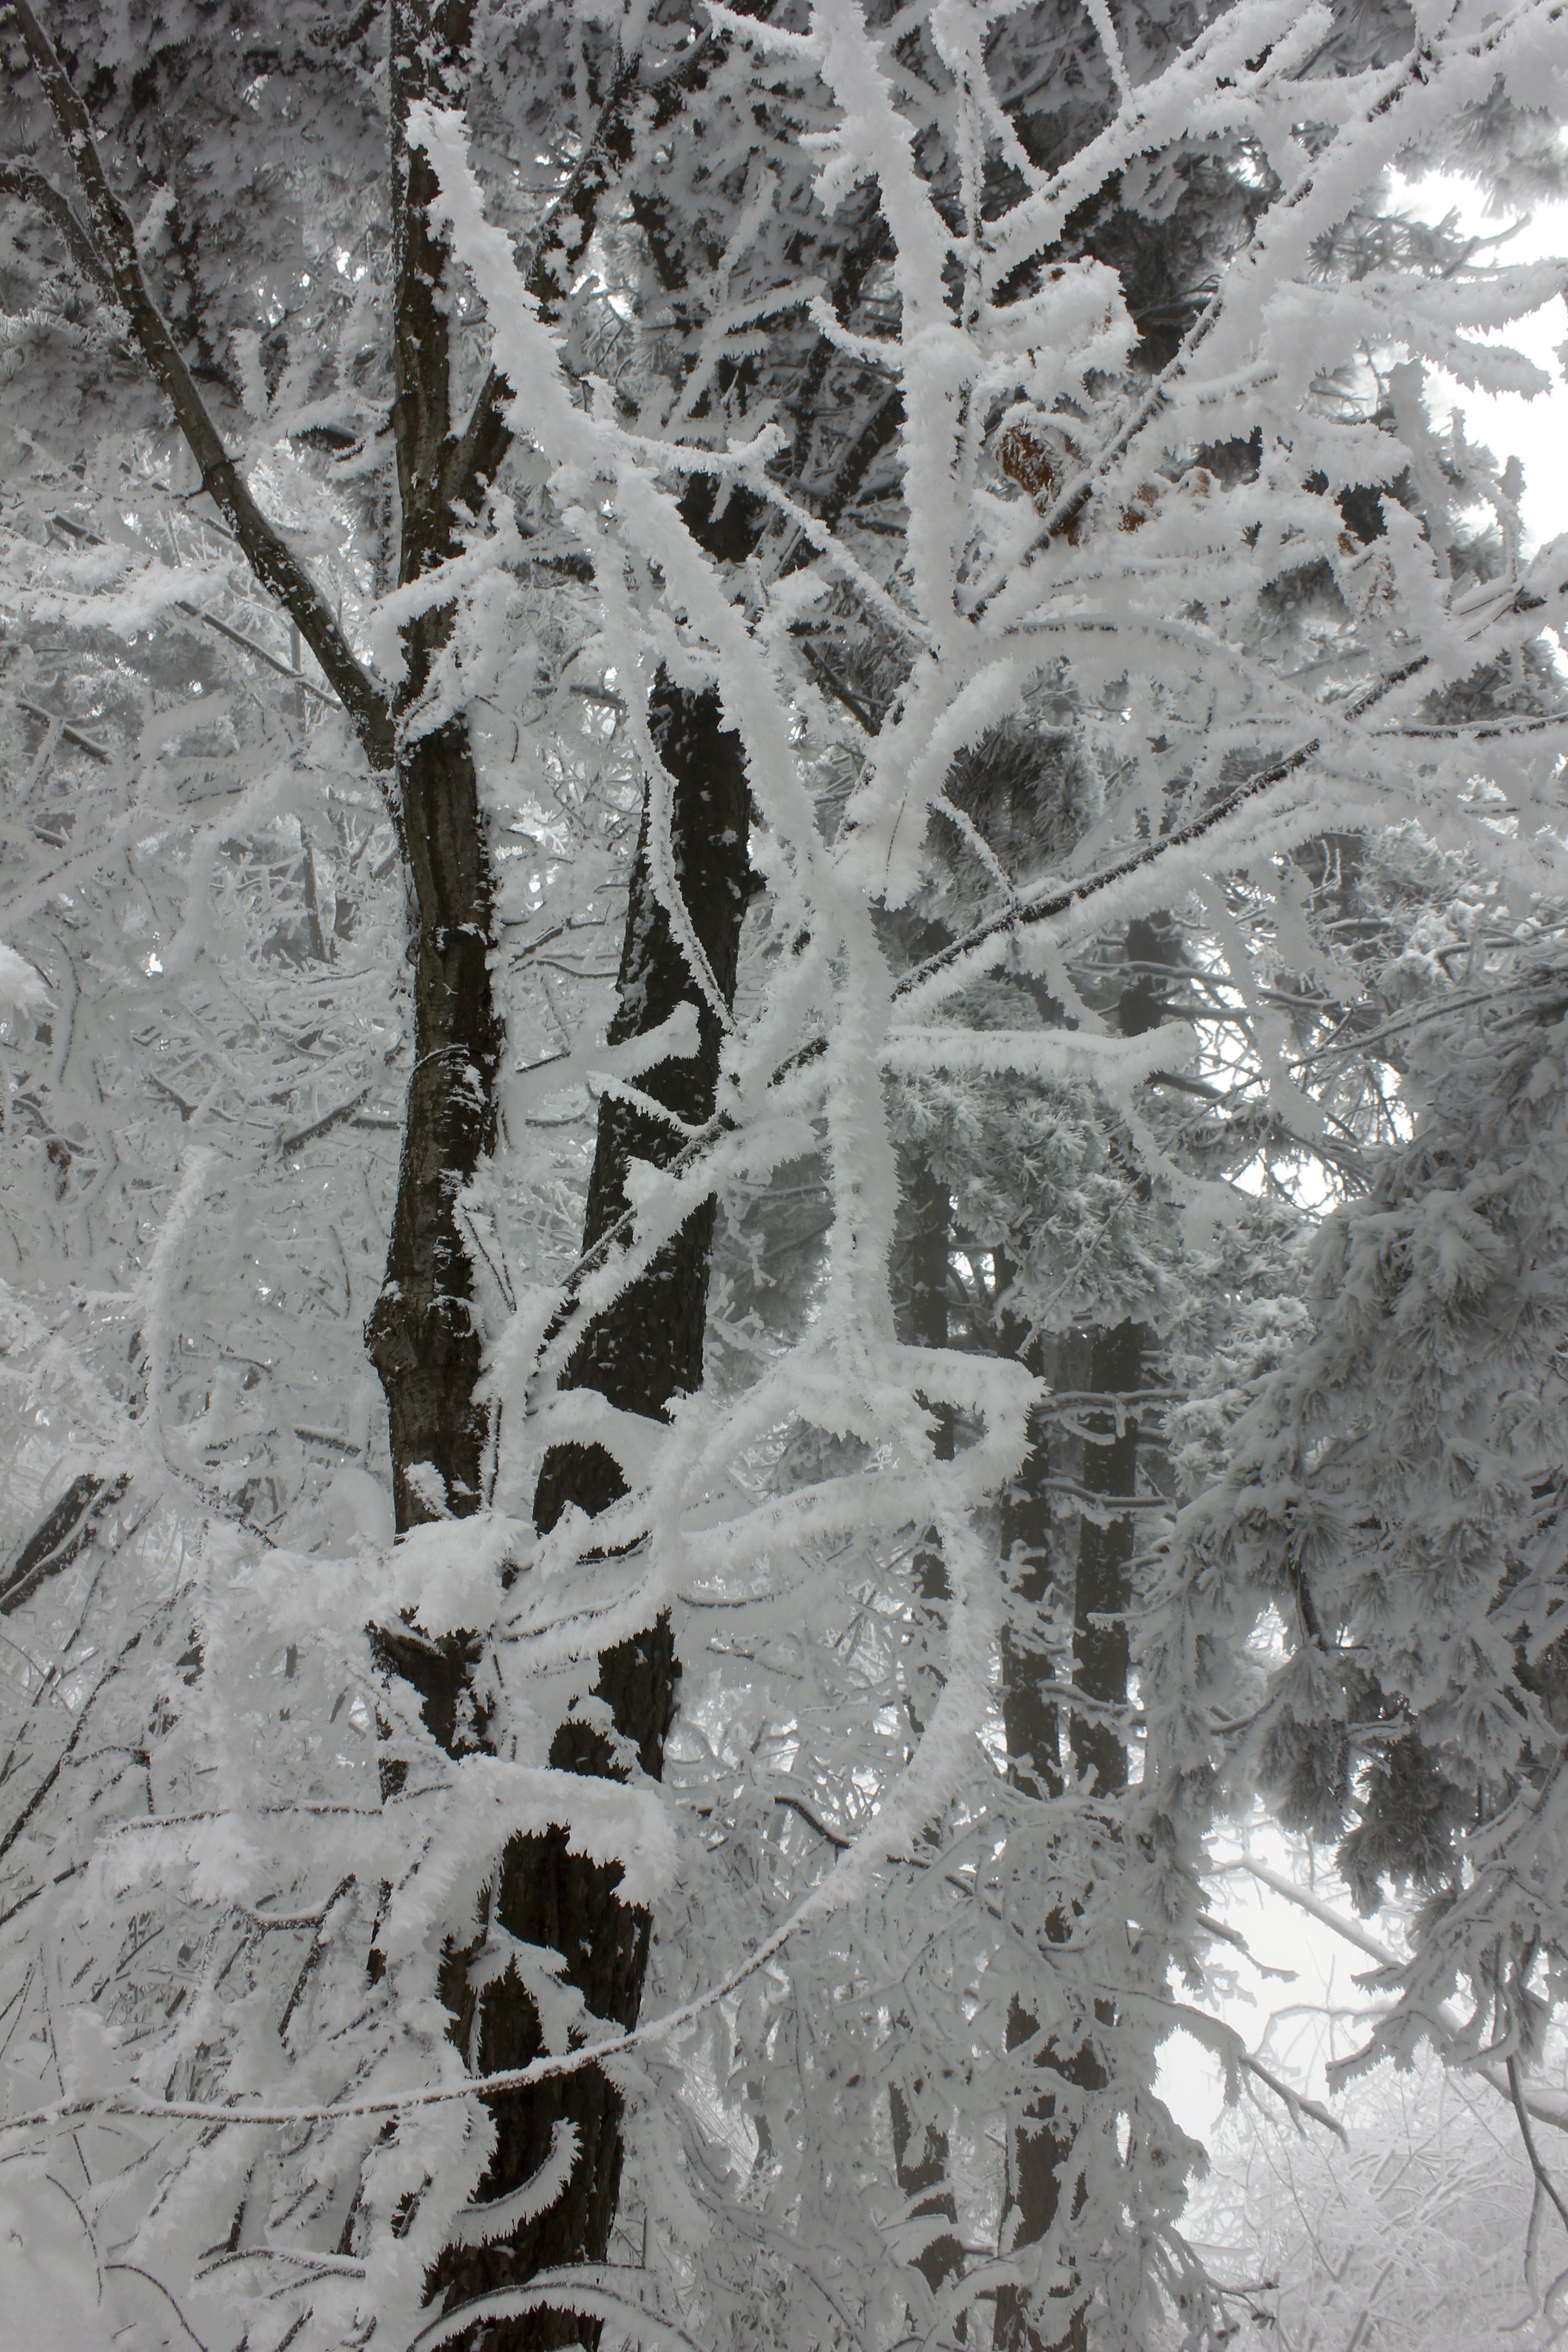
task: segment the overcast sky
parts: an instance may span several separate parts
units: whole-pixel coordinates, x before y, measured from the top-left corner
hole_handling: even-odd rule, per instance
[[[1568,391],[1562,355],[1568,347],[1568,310],[1560,295],[1543,310],[1491,340],[1506,342],[1527,354],[1553,376],[1553,390],[1529,400],[1519,394],[1490,396],[1467,390],[1444,373],[1432,378],[1434,422],[1440,423],[1455,405],[1462,411],[1468,438],[1490,447],[1500,463],[1516,454],[1525,468],[1524,519],[1531,542],[1539,543],[1568,530]],[[1462,231],[1489,237],[1510,223],[1488,213],[1472,184],[1461,179],[1433,174],[1416,184],[1394,182],[1397,208],[1435,222],[1456,210]],[[1523,261],[1568,255],[1568,201],[1535,206],[1525,226],[1495,250],[1499,260]]]

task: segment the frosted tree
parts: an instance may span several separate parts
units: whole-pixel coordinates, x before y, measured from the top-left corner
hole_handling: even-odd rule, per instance
[[[1207,1650],[1148,1637],[1139,1672],[1150,1731],[1140,1778],[1121,1762],[1140,1726],[1073,1647],[1061,1696],[1075,1725],[997,1841],[995,1499],[1016,1475],[1044,1398],[1037,1374],[900,1328],[890,1295],[900,1165],[889,1088],[964,1077],[1054,1087],[1199,1230],[1226,1187],[1194,1172],[1148,1099],[1180,1054],[1168,1028],[1109,1018],[1064,963],[1092,938],[1195,903],[1222,940],[1248,888],[1287,919],[1294,884],[1278,861],[1326,829],[1416,824],[1525,892],[1552,884],[1558,743],[1531,648],[1560,610],[1560,555],[1477,581],[1447,562],[1451,476],[1432,452],[1421,370],[1533,383],[1521,362],[1475,337],[1555,295],[1553,269],[1435,274],[1396,246],[1362,273],[1321,265],[1390,163],[1428,152],[1455,118],[1560,101],[1549,9],[1339,26],[1327,9],[1220,12],[1209,23],[823,7],[764,24],[710,7],[686,20],[393,8],[384,80],[365,23],[262,48],[244,20],[209,81],[176,41],[157,50],[162,108],[95,16],[59,46],[16,0],[26,153],[5,188],[79,286],[31,326],[53,366],[70,304],[111,286],[135,431],[166,431],[171,410],[232,541],[310,652],[357,738],[357,772],[387,793],[408,894],[412,1055],[387,1273],[370,1347],[387,1397],[398,1541],[363,1525],[263,1548],[216,1509],[171,1536],[90,1697],[107,1757],[67,1853],[52,1765],[28,1795],[6,1905],[36,1932],[15,2013],[58,2097],[24,2099],[7,2129],[21,2151],[69,2126],[73,2193],[114,2295],[170,2297],[204,2343],[242,2327],[250,2350],[377,2340],[493,2347],[681,2333],[671,2287],[720,2224],[727,2234],[700,2279],[707,2331],[759,2325],[773,2259],[787,2339],[894,2343],[909,2331],[1139,2341],[1163,2290],[1207,2319],[1200,2273],[1176,2233],[1185,2150],[1149,2088],[1202,1934]],[[738,1649],[842,1626],[847,1674],[819,1717],[838,1805],[683,1937],[671,2007],[639,2021],[652,1908],[685,1857],[660,1790],[679,1612],[725,1608]],[[700,1398],[714,1205],[813,1160],[823,1174],[820,1275],[788,1342]],[[1067,681],[1074,756],[1092,786],[1045,872],[1010,870],[951,788],[962,758]],[[508,761],[578,813],[563,934],[600,922],[639,788],[616,1007],[604,1036],[568,1022],[557,1060],[526,1024],[549,1000],[542,954],[554,818]],[[915,2134],[946,2130],[936,2099],[1025,2121],[1050,2075],[1050,2215],[984,2239],[983,2182],[934,2212]],[[396,541],[377,495],[356,520],[369,546],[356,608],[312,571],[279,487],[261,504],[222,425],[266,414],[298,446],[337,440],[343,471],[304,470],[323,509],[395,471]],[[698,2196],[668,2053],[691,2084],[768,2070],[795,2036],[800,2101],[742,2194]],[[574,1262],[519,1244],[540,1168],[528,1124],[591,1080],[600,1097],[582,1248]],[[1213,289],[1173,318],[1139,321],[1132,256],[1207,173],[1219,218],[1187,220]],[[216,142],[242,155],[314,59],[330,63],[301,119],[297,170],[224,197],[204,236],[199,192]],[[931,884],[935,822],[957,831],[991,898],[928,953],[905,919]],[[607,2263],[628,2101],[645,2135],[638,2177],[669,2262]],[[252,266],[268,218],[334,223],[328,300],[287,271],[287,297]],[[1326,566],[1334,596],[1311,657],[1268,625],[1281,583]],[[45,2000],[68,1934],[94,1948],[96,2006]],[[172,2006],[137,1960],[150,1909],[191,1973]],[[1267,1008],[1249,1003],[1261,1085],[1300,1108]],[[508,1002],[496,932],[514,910],[528,990]],[[151,1255],[171,1265],[195,1211],[176,1188]],[[1072,1022],[1008,1005],[1005,975],[1037,979]],[[834,2005],[858,2072],[806,2053]],[[931,1670],[903,1707],[912,1596]],[[611,719],[562,723],[573,684]],[[959,2265],[919,2261],[973,2221]],[[503,835],[531,851],[510,900]]]
[[[1237,1736],[1290,1821],[1340,1837],[1340,1865],[1360,1902],[1373,1908],[1385,1876],[1424,1891],[1409,1965],[1375,2046],[1406,2050],[1433,2031],[1441,2003],[1458,1991],[1472,2006],[1443,2044],[1506,2061],[1511,2079],[1539,2051],[1547,1956],[1555,1944],[1547,1865],[1533,1858],[1549,1829],[1556,1738],[1551,1727],[1557,1335],[1553,1318],[1556,1099],[1552,1041],[1561,1018],[1552,949],[1524,946],[1489,998],[1436,1032],[1443,1092],[1411,1144],[1379,1169],[1370,1197],[1342,1211],[1325,1228],[1311,1297],[1314,1329],[1244,1418],[1223,1478],[1180,1519],[1171,1566],[1184,1591],[1195,1591],[1199,1560],[1233,1559],[1225,1604],[1242,1606],[1261,1569],[1285,1643],[1261,1705]],[[1433,1051],[1433,1026],[1415,1050]]]

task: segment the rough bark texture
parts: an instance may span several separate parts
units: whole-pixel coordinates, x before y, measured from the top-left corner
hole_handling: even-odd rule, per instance
[[[397,809],[410,883],[415,1059],[385,1284],[367,1334],[388,1401],[397,1524],[405,1528],[445,1507],[459,1517],[480,1505],[487,1422],[473,1399],[482,1357],[458,1200],[494,1145],[501,1026],[491,992],[492,878],[473,761],[463,719],[419,727],[452,628],[451,608],[436,608],[405,631],[406,676],[398,698]],[[463,508],[476,508],[507,446],[502,379],[488,379],[466,423],[451,415],[446,247],[428,225],[429,166],[396,132],[414,100],[461,103],[470,27],[469,0],[397,0],[391,37],[396,240],[395,430],[402,512],[399,583],[413,582],[457,551]],[[445,2307],[557,2265],[602,2258],[614,2218],[621,2164],[620,2101],[605,2076],[587,2071],[494,2105],[499,2143],[480,2196],[505,2196],[537,2172],[559,2122],[576,2128],[579,2156],[564,2196],[506,2243],[449,2254],[430,2283]],[[722,728],[716,697],[659,682],[653,714],[655,737],[675,783],[671,849],[684,902],[726,1003],[731,997],[749,879],[747,797],[739,742]],[[635,2022],[647,1966],[648,1918],[616,1899],[620,1871],[586,1863],[554,1832],[509,1845],[489,1898],[501,1924],[523,1941],[554,1949],[596,2017]],[[563,1379],[649,1416],[700,1384],[712,1205],[698,1212],[647,1273],[587,1329]],[[656,1027],[686,998],[699,1002],[700,1052],[645,1075],[639,1088],[685,1121],[700,1123],[713,1109],[722,1023],[700,995],[653,889],[646,819],[631,887],[613,1043]],[[550,1751],[558,1769],[621,1775],[628,1743],[644,1772],[658,1775],[679,1671],[668,1621],[604,1656],[596,1692],[612,1722],[563,1724]],[[460,1635],[437,1644],[401,1626],[377,1634],[382,1659],[417,1688],[431,1733],[451,1747],[485,1736],[467,1701],[476,1647]],[[456,2035],[485,2071],[528,2063],[542,2048],[534,2006],[511,1977],[486,1991],[478,2016],[463,1953],[452,1951],[445,1988]],[[630,1159],[668,1161],[680,1139],[666,1121],[613,1097],[603,1102],[584,1234],[591,1247],[623,1214]],[[567,1446],[546,1459],[534,1513],[547,1529],[570,1502],[594,1517],[622,1491],[616,1464],[601,1448]],[[477,2326],[463,2341],[490,2352],[597,2339],[595,2325],[545,2310],[512,2324]],[[590,212],[621,143],[610,107],[572,210]],[[714,537],[745,519],[726,512],[702,535]]]
[[[924,1161],[913,1160],[902,1169],[901,1202],[907,1234],[905,1322],[909,1341],[921,1348],[942,1349],[948,1345],[950,1258],[953,1239],[952,1198],[948,1185]],[[895,2084],[889,2098],[896,2179],[910,2219],[936,2219],[956,2223],[956,2200],[948,2181],[950,2142],[945,2129],[918,2120],[903,2090]],[[914,1586],[929,1615],[951,1597],[942,1550],[929,1529],[914,1559]],[[933,2234],[913,2263],[934,2293],[963,2266],[963,2247],[953,2228]],[[935,1448],[939,1459],[952,1458],[955,1433],[952,1409],[941,1406]],[[931,1677],[918,1671],[911,1678],[910,1706],[920,1728],[932,1696],[920,1686]],[[910,2091],[917,2101],[924,2085],[916,2079]]]
[[[1129,1607],[1136,1520],[1131,1512],[1101,1520],[1105,1506],[1136,1495],[1138,1423],[1127,1402],[1141,1389],[1148,1333],[1142,1323],[1130,1319],[1075,1335],[1059,1351],[1060,1385],[1107,1401],[1085,1412],[1079,1486],[1091,1507],[1080,1517],[1074,1579],[1072,1683],[1085,1697],[1112,1707],[1126,1698],[1129,1652],[1125,1612]],[[1003,1711],[1016,1775],[1031,1794],[1056,1795],[1063,1789],[1058,1708],[1043,1686],[1058,1671],[1043,1650],[1010,1635],[1003,1647]],[[1057,2222],[1072,2147],[1071,2130],[1057,2122],[1057,2099],[1047,2089],[1031,2105],[1010,2151],[1007,2216],[1015,2247],[1039,2242]],[[1048,1433],[1032,1427],[1030,1453],[1009,1502],[1016,1589],[1026,1601],[1043,1601],[1050,1591],[1052,1567]],[[995,2352],[1087,2352],[1088,2311],[1063,2296],[1055,2310],[1018,2288],[1004,2287],[997,2294],[994,2327]],[[1117,1025],[1124,1035],[1142,1034],[1163,1019],[1168,982],[1181,957],[1163,929],[1140,918],[1128,927],[1124,952],[1131,969],[1116,1004]],[[1074,1709],[1067,1727],[1074,1775],[1092,1777],[1096,1793],[1108,1798],[1126,1787],[1128,1757],[1115,1720]],[[1047,2053],[1045,2071],[1086,2091],[1104,2087],[1104,2073],[1091,2045]],[[1016,2047],[1037,2030],[1037,2020],[1015,2003],[1008,2024],[1008,2046]],[[1044,1922],[1047,1939],[1062,1943],[1072,1934],[1072,1913],[1058,1910]],[[1110,2022],[1109,2008],[1096,2004],[1100,2022]],[[998,1337],[1007,1344],[1007,1318],[1004,1313]]]
[[[494,1145],[501,1028],[490,991],[493,885],[466,719],[456,714],[426,732],[419,719],[452,629],[450,605],[422,613],[405,632],[406,672],[397,696],[396,814],[410,889],[414,1059],[385,1282],[366,1336],[388,1402],[395,1514],[400,1529],[436,1515],[441,1499],[458,1516],[479,1506],[485,1423],[471,1400],[480,1364],[469,1262],[458,1220],[458,1198]],[[402,517],[398,584],[413,583],[458,551],[460,509],[449,471],[457,440],[450,413],[446,245],[432,233],[426,207],[437,186],[426,158],[401,140],[409,104],[423,98],[447,104],[458,98],[471,17],[467,0],[393,7],[390,58],[395,139],[394,429]]]
[[[499,2144],[479,2196],[502,2196],[530,2178],[547,2157],[557,2123],[575,2126],[581,2153],[564,2196],[506,2243],[448,2257],[438,2274],[447,2306],[559,2265],[603,2260],[614,2220],[621,2166],[620,2099],[605,2074],[586,2069],[493,2102]],[[655,739],[675,782],[670,845],[684,902],[726,1003],[732,997],[748,879],[746,784],[738,739],[722,728],[715,696],[683,692],[661,681],[655,700]],[[647,1965],[649,1916],[618,1900],[619,1872],[570,1853],[558,1831],[510,1844],[495,1896],[500,1922],[518,1939],[558,1950],[594,2016],[628,2027],[636,2021]],[[701,1381],[712,1203],[697,1212],[657,1260],[584,1333],[563,1377],[563,1386],[592,1386],[622,1409],[655,1417]],[[632,883],[613,1042],[647,1033],[686,1000],[699,1002],[700,1043],[695,1056],[658,1066],[638,1087],[687,1123],[705,1121],[714,1106],[722,1028],[715,1011],[703,1003],[650,880],[647,816]],[[608,1706],[614,1730],[570,1720],[556,1731],[550,1759],[559,1769],[624,1778],[626,1742],[648,1776],[658,1778],[679,1672],[668,1618],[602,1655],[595,1696]],[[681,1145],[676,1129],[618,1097],[602,1103],[584,1227],[586,1248],[623,1215],[629,1160],[668,1163]],[[595,1517],[625,1491],[617,1466],[601,1447],[572,1444],[547,1455],[535,1498],[536,1523],[547,1530],[570,1503]],[[479,2061],[485,2070],[525,2064],[542,2049],[533,2008],[511,1979],[484,1996],[479,2017]],[[473,2352],[506,2352],[597,2340],[596,2324],[545,2310],[472,2335]],[[462,2032],[474,2012],[455,1965],[452,2000]]]
[[[1079,1521],[1074,1587],[1073,1684],[1085,1696],[1112,1706],[1125,1699],[1129,1648],[1123,1613],[1129,1603],[1134,1520],[1129,1513],[1102,1525],[1086,1515]],[[1120,1400],[1138,1390],[1145,1335],[1140,1323],[1126,1321],[1114,1327],[1092,1328],[1063,1351],[1068,1362],[1083,1365],[1083,1387],[1108,1402],[1085,1413],[1080,1486],[1106,1503],[1135,1495],[1138,1424]],[[1039,2242],[1055,2225],[1072,2146],[1071,2130],[1056,2123],[1057,2099],[1047,2089],[1028,2107],[1026,2126],[1016,2133],[1009,2165],[1008,2211],[1016,2248]],[[1054,1670],[1045,1655],[1021,1644],[1004,1653],[1004,1709],[1011,1754],[1019,1753],[1033,1769],[1026,1785],[1040,1794],[1060,1793],[1058,1709],[1040,1685]],[[997,2294],[993,2338],[998,2352],[1085,2352],[1088,2314],[1080,2307],[1051,2308],[1018,2288],[1004,2287]],[[1076,1773],[1094,1772],[1098,1793],[1109,1796],[1125,1787],[1128,1759],[1114,1723],[1073,1711],[1068,1732]],[[1038,1583],[1041,1599],[1049,1588],[1048,1507],[1044,1489],[1046,1450],[1043,1443],[1031,1449],[1020,1497],[1036,1543],[1018,1582]],[[1091,2046],[1047,2054],[1044,2070],[1082,2089],[1100,2089],[1106,2078]],[[1037,2031],[1037,2020],[1016,2004],[1009,2019],[1008,2043],[1014,2048]],[[1071,1912],[1055,1911],[1044,1922],[1047,1940],[1064,1942],[1073,1931]],[[1094,1622],[1115,1612],[1114,1623]]]

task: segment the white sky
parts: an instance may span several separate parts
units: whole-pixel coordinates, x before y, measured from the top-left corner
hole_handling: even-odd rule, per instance
[[[1534,361],[1553,377],[1553,390],[1531,399],[1514,394],[1494,396],[1469,391],[1442,373],[1432,377],[1431,407],[1435,424],[1442,425],[1455,406],[1461,411],[1469,440],[1490,447],[1500,464],[1517,454],[1525,470],[1523,517],[1531,542],[1539,543],[1568,530],[1568,392],[1562,354],[1568,346],[1568,311],[1561,296],[1542,310],[1502,332],[1479,339],[1509,344]],[[1435,224],[1455,210],[1462,232],[1489,237],[1510,226],[1509,218],[1489,215],[1474,184],[1461,178],[1434,174],[1415,184],[1394,180],[1394,200],[1397,209]],[[1568,202],[1536,205],[1518,233],[1477,259],[1519,262],[1568,256]]]
[[[1267,1975],[1239,1951],[1215,1947],[1215,1969],[1231,1979],[1228,1992],[1211,2005],[1277,2074],[1307,2095],[1326,2098],[1326,2062],[1362,2045],[1368,2028],[1355,2017],[1374,2005],[1352,1979],[1374,1961],[1248,1874],[1228,1870],[1215,1882],[1216,1909],[1265,1968],[1292,1971],[1292,1980]],[[1210,2140],[1224,2107],[1224,2081],[1220,2061],[1179,2030],[1160,2053],[1159,2090],[1182,2126],[1202,2142]],[[1246,1826],[1249,1852],[1284,1877],[1293,1877],[1300,1865],[1300,1854],[1259,1815]],[[1354,1918],[1349,1895],[1330,1872],[1319,1890],[1333,1908]],[[1402,1941],[1396,1920],[1374,1918],[1364,1923],[1372,1935],[1398,1950]],[[1223,1834],[1217,1843],[1222,1855],[1236,1853],[1242,1841]]]

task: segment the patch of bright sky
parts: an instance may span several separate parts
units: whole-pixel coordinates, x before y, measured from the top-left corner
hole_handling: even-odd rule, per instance
[[[1243,1936],[1247,1949],[1215,1948],[1209,1996],[1196,2005],[1220,2016],[1276,2075],[1307,2096],[1329,2100],[1328,2063],[1362,2045],[1380,2006],[1353,1979],[1376,1964],[1368,1954],[1239,1867],[1223,1868],[1226,1857],[1244,1850],[1281,1877],[1300,1882],[1305,1872],[1307,1849],[1272,1828],[1260,1809],[1238,1838],[1221,1838],[1217,1908],[1229,1929]],[[1211,2138],[1225,2107],[1224,2069],[1218,2058],[1188,2032],[1178,2030],[1161,2050],[1158,2089],[1182,2126],[1205,2144]],[[1331,1871],[1322,1871],[1316,1891],[1329,1908],[1357,1927],[1350,1895]],[[1396,1916],[1364,1922],[1365,1931],[1396,1951],[1403,1945]],[[1254,2081],[1247,2091],[1268,2106],[1273,2095]]]
[[[1528,551],[1568,530],[1568,394],[1564,354],[1568,352],[1568,307],[1561,295],[1537,313],[1477,339],[1506,344],[1536,362],[1552,379],[1552,390],[1529,398],[1520,394],[1490,394],[1470,390],[1440,371],[1429,377],[1429,405],[1435,424],[1440,426],[1456,408],[1460,412],[1469,441],[1490,448],[1500,465],[1517,455],[1524,469],[1523,515]],[[1509,218],[1489,215],[1475,184],[1454,175],[1434,174],[1414,184],[1394,178],[1394,209],[1437,224],[1452,212],[1463,234],[1491,238],[1510,226]],[[1533,205],[1516,233],[1477,257],[1478,262],[1518,263],[1568,256],[1568,200]]]

